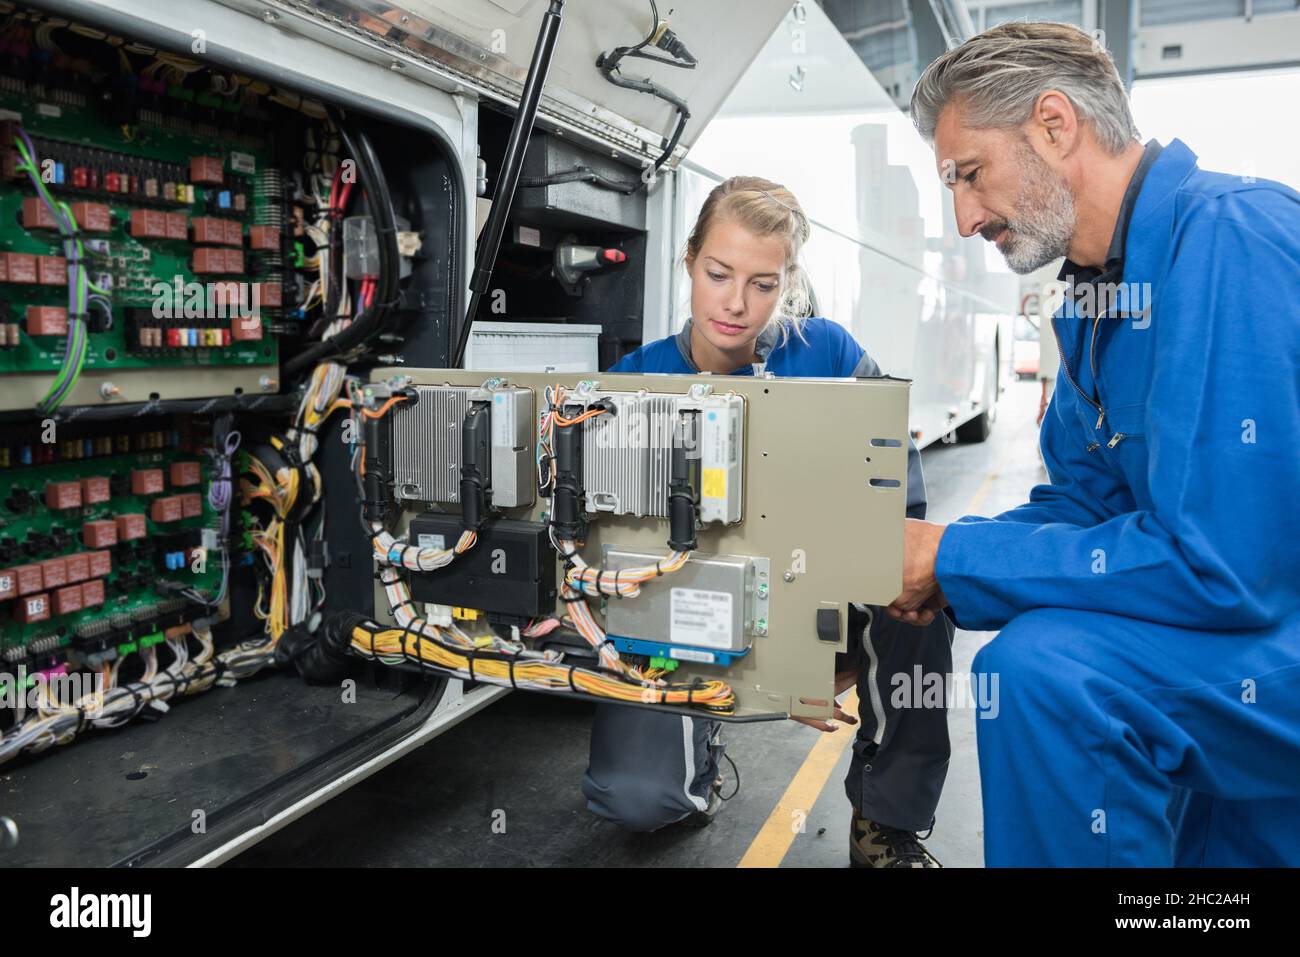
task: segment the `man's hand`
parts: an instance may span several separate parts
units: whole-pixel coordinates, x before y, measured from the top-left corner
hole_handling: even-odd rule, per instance
[[[904,623],[921,626],[928,625],[947,604],[935,576],[935,564],[940,541],[947,527],[909,518],[905,524],[903,579],[903,592],[885,609],[892,617]]]
[[[853,669],[836,673],[834,693],[836,697],[857,683],[859,670]],[[812,718],[791,716],[791,720],[801,723],[825,732],[833,732],[838,730],[838,726],[830,722]],[[849,725],[857,725],[857,718],[844,712],[836,701],[833,710],[833,720],[842,721]],[[814,704],[823,705],[827,703],[823,700],[812,700],[801,697],[800,702],[804,704]]]

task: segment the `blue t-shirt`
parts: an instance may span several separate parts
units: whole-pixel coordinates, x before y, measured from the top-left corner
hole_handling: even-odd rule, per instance
[[[765,371],[784,377],[843,377],[880,375],[879,369],[843,326],[825,318],[809,318],[802,323],[801,333],[796,333],[789,319],[783,320],[784,329],[771,325],[761,333],[755,344],[755,355],[765,363]],[[618,373],[651,373],[700,374],[690,358],[690,323],[689,319],[682,332],[648,344],[625,356],[607,371]],[[754,364],[747,364],[730,375],[754,375]]]

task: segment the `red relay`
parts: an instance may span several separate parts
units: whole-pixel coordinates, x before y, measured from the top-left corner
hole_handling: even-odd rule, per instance
[[[89,553],[91,578],[101,578],[111,573],[112,569],[111,551],[103,550]]]
[[[196,217],[191,220],[193,231],[193,242],[201,244],[215,244],[242,245],[242,228],[240,222],[212,217]]]
[[[33,564],[12,568],[16,578],[18,595],[25,595],[40,591],[43,585],[42,576],[42,569],[40,565]]]
[[[255,226],[249,227],[249,247],[254,250],[280,250],[280,233],[278,227],[268,226]]]
[[[183,518],[189,518],[197,516],[202,513],[202,499],[199,493],[187,493],[179,496],[182,515]]]
[[[37,257],[31,254],[15,253],[6,254],[8,277],[8,283],[37,283]]]
[[[167,238],[168,232],[167,213],[159,210],[141,209],[133,209],[130,214],[129,227],[130,235],[134,238]]]
[[[282,296],[283,286],[277,282],[268,282],[266,283],[255,283],[258,305],[270,308],[276,308],[282,306]]]
[[[194,248],[192,262],[192,269],[197,274],[205,274],[220,273],[225,271],[225,265],[224,250],[210,247]]]
[[[111,519],[98,520],[86,522],[83,526],[83,544],[90,548],[106,548],[117,544],[119,537],[119,530],[118,523]],[[144,516],[139,516],[142,520]]]
[[[138,469],[131,472],[131,490],[133,494],[138,495],[156,494],[162,492],[164,487],[163,473],[161,469]]]
[[[80,483],[76,481],[66,481],[62,482],[52,482],[46,485],[45,492],[45,501],[48,508],[58,510],[77,508],[82,505],[82,492]]]
[[[186,487],[199,484],[201,480],[200,473],[200,464],[196,461],[176,461],[170,464],[169,476],[171,485],[175,487]]]
[[[23,200],[21,210],[21,221],[24,229],[58,229],[58,224],[52,212],[42,199],[38,197],[28,197]]]
[[[63,557],[44,560],[39,563],[42,571],[43,587],[47,589],[59,587],[67,584],[66,563]]]
[[[17,602],[14,611],[15,618],[22,623],[31,623],[46,620],[50,617],[50,602],[48,593],[29,596],[21,599]]]
[[[188,241],[188,223],[186,213],[165,213],[165,239]]]
[[[44,285],[67,285],[67,260],[60,256],[37,256],[38,283]]]
[[[83,605],[82,588],[78,583],[61,588],[54,592],[53,599],[53,610],[55,615],[63,615],[82,610]]]
[[[253,316],[243,317],[237,316],[232,320],[231,329],[233,341],[254,341],[263,339],[263,330],[260,316]]]
[[[109,477],[104,476],[86,477],[80,480],[83,504],[90,505],[109,501],[111,497],[111,489]]]
[[[28,305],[26,312],[27,335],[36,336],[66,336],[68,332],[67,310],[63,307],[53,306],[36,306]]]
[[[0,601],[6,600],[17,595],[17,587],[16,572],[13,568],[0,570]]]
[[[109,206],[105,204],[92,202],[80,202],[72,204],[71,209],[79,230],[86,232],[107,232],[112,230],[111,210]]]
[[[68,583],[82,582],[90,577],[89,553],[82,552],[66,557],[65,562]]]
[[[147,533],[146,516],[142,513],[129,513],[115,516],[115,520],[118,539],[122,541],[127,541],[145,537]]]
[[[105,599],[105,586],[102,579],[95,579],[85,582],[81,585],[82,599],[82,604],[84,608],[102,604]]]
[[[183,510],[181,500],[182,496],[168,496],[152,500],[150,511],[150,516],[155,522],[166,523],[180,520],[183,516]]]
[[[223,163],[220,157],[194,156],[190,160],[190,180],[196,184],[221,184],[224,180]]]

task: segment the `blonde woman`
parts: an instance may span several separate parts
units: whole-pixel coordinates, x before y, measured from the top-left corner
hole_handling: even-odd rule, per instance
[[[824,318],[808,318],[809,290],[798,260],[811,228],[794,194],[767,179],[745,176],[723,181],[709,194],[687,243],[685,264],[691,283],[691,317],[678,334],[646,345],[621,359],[609,372],[750,375],[765,371],[779,376],[838,377],[880,375],[879,368],[841,325]],[[856,867],[939,866],[915,833],[930,826],[945,776],[949,751],[945,709],[891,709],[891,674],[910,674],[918,662],[926,672],[951,672],[951,625],[941,616],[925,628],[901,624],[869,607],[854,606],[849,635],[861,639],[851,658],[844,689],[857,677],[865,710],[845,788],[853,807],[851,861]],[[599,705],[593,725],[590,764],[582,785],[591,811],[632,830],[651,831],[675,822],[699,827],[709,823],[722,801],[719,763],[723,754],[718,722],[612,705]],[[909,454],[908,516],[924,517],[926,500],[919,456],[913,446]],[[834,730],[827,722],[804,721],[822,730]],[[857,721],[836,709],[836,717],[852,725]],[[865,680],[874,673],[876,689]],[[857,668],[864,657],[871,667]]]

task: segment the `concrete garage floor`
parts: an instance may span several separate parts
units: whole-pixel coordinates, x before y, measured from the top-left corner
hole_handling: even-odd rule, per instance
[[[725,726],[724,739],[741,772],[741,790],[703,831],[673,826],[652,834],[631,834],[589,813],[579,789],[587,758],[592,706],[514,693],[241,855],[231,866],[735,866],[846,867],[850,808],[841,784],[850,760],[851,728],[829,736],[795,723]],[[923,453],[932,520],[946,522],[968,513],[994,514],[1024,501],[1031,486],[1046,479],[1037,454],[1038,382],[1014,382],[1006,389],[991,439],[981,445],[933,445]],[[946,866],[982,866],[982,819],[973,709],[949,712],[953,755],[929,847]],[[954,671],[969,672],[973,656],[992,633],[958,632],[954,649]],[[728,792],[735,785],[730,768],[724,764]]]

